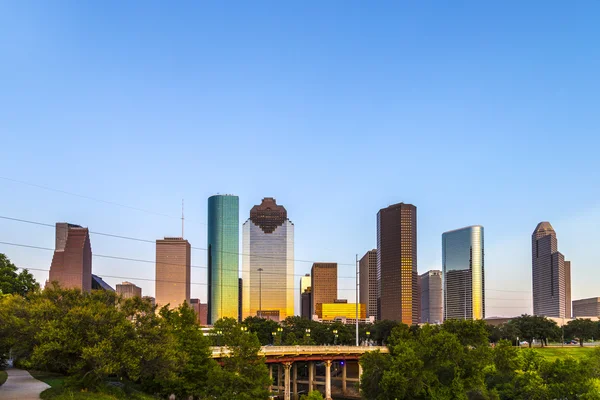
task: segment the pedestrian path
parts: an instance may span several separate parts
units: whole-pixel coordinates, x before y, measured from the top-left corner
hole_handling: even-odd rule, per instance
[[[8,379],[0,388],[0,400],[36,400],[40,399],[39,394],[50,387],[49,385],[33,378],[27,371],[13,368],[6,370],[8,374]]]

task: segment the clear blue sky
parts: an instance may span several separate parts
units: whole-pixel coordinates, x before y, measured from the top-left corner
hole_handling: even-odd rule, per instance
[[[180,201],[186,198],[186,236],[194,246],[205,247],[207,197],[218,192],[240,195],[241,221],[247,220],[250,207],[269,195],[285,206],[296,230],[296,259],[353,263],[355,254],[376,247],[376,214],[379,208],[404,200],[418,206],[419,272],[441,268],[441,233],[474,223],[485,226],[487,316],[531,312],[531,273],[530,236],[538,221],[549,220],[557,231],[560,250],[572,261],[573,298],[600,296],[597,249],[600,220],[600,78],[600,3],[592,1],[563,4],[542,1],[470,2],[305,2],[158,2],[0,1],[0,176],[28,182],[167,214],[170,218],[49,191],[0,179],[0,214],[43,222],[70,221],[98,231],[152,239],[179,234]],[[0,220],[0,240],[53,247],[53,229]],[[94,253],[154,260],[153,245],[92,236]],[[153,265],[95,258],[96,274],[154,278]],[[0,246],[17,265],[49,269],[52,252]],[[339,297],[353,299],[353,279],[341,279]],[[205,252],[193,251],[192,264],[206,266]],[[207,282],[205,269],[193,269],[193,282]],[[193,285],[192,295],[206,301],[205,286]],[[339,267],[339,276],[353,276],[353,266]],[[139,282],[147,295],[155,292],[152,282]],[[296,273],[308,272],[311,264],[298,262]],[[47,273],[35,272],[38,279],[45,280]]]

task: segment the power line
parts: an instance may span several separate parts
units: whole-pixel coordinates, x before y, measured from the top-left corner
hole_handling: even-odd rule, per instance
[[[317,261],[296,259],[288,259],[283,257],[269,256],[254,255],[242,253],[238,253],[223,251],[219,251],[220,254],[229,254],[241,256],[248,256],[254,258],[271,259],[308,263],[317,263]],[[93,231],[89,230],[89,233],[97,235],[115,238],[135,241],[155,244],[156,240],[145,239],[107,233]],[[45,223],[41,222],[22,219],[4,216],[0,216],[1,219],[30,224],[55,228],[54,224]],[[205,251],[209,250],[206,248],[191,246],[191,249]],[[354,264],[336,263],[340,266],[354,266]],[[339,277],[346,279],[354,279],[354,277]]]

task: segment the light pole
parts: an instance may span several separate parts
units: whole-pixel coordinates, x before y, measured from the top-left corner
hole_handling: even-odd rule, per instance
[[[356,346],[359,346],[359,324],[358,320],[359,314],[359,265],[358,254],[356,254],[356,333],[355,331],[356,337]]]
[[[283,343],[283,328],[278,326],[277,331],[280,337],[279,344],[282,345]]]
[[[310,339],[310,330],[311,332],[310,328],[306,328],[305,331],[305,341],[307,345]]]
[[[259,276],[259,309],[257,314],[261,319],[262,317],[262,274],[263,270],[262,268],[258,268]]]
[[[367,340],[367,346],[371,345],[370,344],[369,337],[370,339],[370,331],[368,331],[366,332]]]
[[[247,332],[248,328],[245,326],[243,326],[240,328],[242,332]]]
[[[219,330],[217,332],[217,346],[220,347],[220,338],[222,334],[222,332],[223,331]]]
[[[276,330],[275,332],[274,330],[272,333],[272,345],[275,345],[275,338],[277,334]]]
[[[337,345],[338,332],[335,328],[333,331],[334,337],[334,345]]]

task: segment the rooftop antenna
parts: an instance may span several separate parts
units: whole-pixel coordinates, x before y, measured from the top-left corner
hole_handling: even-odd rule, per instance
[[[184,199],[182,199],[182,213],[181,217],[182,227],[182,238],[184,238]]]

